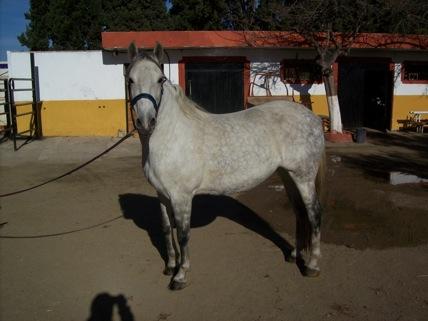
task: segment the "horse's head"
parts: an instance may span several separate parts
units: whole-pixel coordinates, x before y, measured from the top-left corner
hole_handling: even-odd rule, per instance
[[[161,103],[163,92],[163,85],[167,78],[164,75],[160,65],[164,52],[162,47],[158,42],[151,55],[138,54],[138,50],[135,44],[131,43],[128,49],[128,53],[131,60],[131,63],[128,68],[126,75],[131,101],[131,105],[135,118],[135,125],[137,129],[147,132],[151,132],[154,128],[159,107]]]

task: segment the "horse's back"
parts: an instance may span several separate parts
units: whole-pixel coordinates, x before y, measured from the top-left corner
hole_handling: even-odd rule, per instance
[[[273,101],[242,111],[229,114],[215,115],[209,120],[216,130],[223,132],[229,142],[236,141],[241,142],[241,140],[249,141],[251,146],[255,143],[269,143],[278,148],[279,154],[287,153],[291,150],[295,150],[299,151],[303,149],[311,153],[311,148],[306,148],[308,144],[314,146],[314,152],[318,152],[318,148],[324,149],[324,139],[321,118],[316,115],[306,107],[297,103],[286,101]]]
[[[300,104],[288,101],[272,101],[241,111],[233,113],[216,115],[212,114],[209,121],[213,121],[220,127],[231,122],[232,123],[240,123],[244,122],[249,124],[252,126],[260,126],[280,128],[282,133],[286,132],[289,133],[295,131],[305,135],[319,134],[321,127],[321,119],[306,107]]]
[[[230,114],[214,115],[209,115],[203,128],[204,144],[203,148],[206,160],[204,177],[203,190],[207,192],[215,192],[211,188],[218,189],[218,193],[231,192],[251,188],[270,176],[278,167],[283,167],[293,170],[308,158],[316,158],[323,146],[323,139],[320,119],[304,106],[286,101],[276,101],[253,107],[247,110]]]

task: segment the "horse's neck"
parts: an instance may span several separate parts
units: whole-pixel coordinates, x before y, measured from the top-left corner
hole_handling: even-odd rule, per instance
[[[155,131],[152,133],[155,134],[168,135],[178,122],[182,120],[183,116],[181,109],[179,106],[178,102],[175,98],[174,91],[173,93],[173,88],[169,87],[165,89],[164,94],[157,118]]]

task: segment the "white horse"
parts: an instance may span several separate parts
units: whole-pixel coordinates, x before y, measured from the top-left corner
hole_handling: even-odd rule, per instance
[[[278,169],[290,195],[290,185],[298,192],[298,197],[292,197],[293,203],[304,207],[295,206],[297,213],[296,247],[291,257],[301,259],[301,250],[310,249],[310,256],[301,272],[307,276],[317,276],[319,272],[318,260],[320,256],[320,227],[321,209],[316,190],[316,177],[324,162],[324,140],[321,120],[304,106],[293,102],[279,101],[268,103],[242,111],[228,114],[210,114],[186,97],[180,87],[169,82],[160,67],[164,51],[159,43],[155,48],[152,55],[139,54],[133,42],[128,49],[131,61],[126,74],[136,126],[142,139],[144,174],[157,191],[161,205],[162,221],[168,256],[164,273],[173,276],[170,285],[170,289],[181,289],[187,285],[187,273],[190,267],[188,248],[192,202],[193,197],[198,194],[229,194],[250,189],[264,181]],[[176,226],[179,251],[175,245],[173,230]]]

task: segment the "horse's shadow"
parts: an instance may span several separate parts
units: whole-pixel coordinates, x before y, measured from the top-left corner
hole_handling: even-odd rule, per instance
[[[219,216],[227,218],[239,224],[269,240],[277,246],[282,251],[285,260],[289,261],[293,246],[285,240],[282,236],[275,232],[269,224],[258,216],[255,212],[231,197],[223,196],[199,195],[194,198],[193,202],[191,222],[191,227],[195,228],[208,225],[212,222]],[[137,226],[147,231],[152,243],[157,249],[166,263],[167,255],[165,241],[163,236],[159,200],[155,197],[138,194],[123,194],[119,196],[119,201],[123,214],[126,219],[132,219]]]

